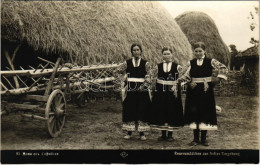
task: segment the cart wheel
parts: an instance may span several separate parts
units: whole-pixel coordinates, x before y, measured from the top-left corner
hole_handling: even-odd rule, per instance
[[[85,102],[86,96],[85,98],[85,93],[81,93],[77,98],[76,102],[78,106],[78,107],[82,108],[81,107],[85,106]]]
[[[59,89],[55,89],[50,95],[48,99],[45,111],[45,118],[47,118],[47,125],[48,131],[51,137],[57,137],[61,132],[65,122],[66,104],[66,100],[64,95],[62,91]]]

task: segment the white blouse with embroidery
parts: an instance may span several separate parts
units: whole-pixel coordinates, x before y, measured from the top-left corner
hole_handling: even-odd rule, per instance
[[[116,77],[120,79],[120,81],[125,81],[127,77],[126,73],[125,72],[127,68],[127,64],[125,60],[118,68],[114,70],[114,77]],[[150,86],[151,80],[151,75],[150,77],[151,70],[151,66],[149,62],[146,62],[145,67],[147,73],[144,78],[145,80],[143,84],[144,85],[147,87]],[[133,56],[132,61],[134,67],[139,67],[141,59],[140,57],[137,61],[137,65],[136,66],[136,62]]]
[[[151,82],[152,86],[155,87],[157,78],[158,78],[158,65],[157,65],[151,69],[150,72],[152,81]],[[163,62],[163,70],[164,72],[168,72],[170,71],[172,66],[172,62],[168,63],[167,64],[164,60]],[[181,65],[177,65],[177,70],[179,74],[180,77],[183,73],[183,67]]]
[[[226,66],[217,60],[216,59],[212,59],[211,62],[211,66],[218,71],[218,73],[217,77],[227,80],[227,76],[228,70]],[[188,82],[191,81],[190,70],[191,68],[190,61],[189,61],[187,66],[186,66],[184,70],[184,74],[179,78],[180,80]],[[202,65],[204,60],[203,60],[205,56],[204,55],[202,59],[197,59],[197,65],[200,66]]]

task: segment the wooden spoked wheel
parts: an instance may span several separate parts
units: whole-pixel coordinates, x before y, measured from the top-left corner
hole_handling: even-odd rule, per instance
[[[65,123],[66,107],[66,101],[65,97],[63,93],[60,89],[55,89],[50,95],[47,102],[45,112],[45,118],[47,118],[47,125],[48,131],[51,137],[56,137],[60,134]]]

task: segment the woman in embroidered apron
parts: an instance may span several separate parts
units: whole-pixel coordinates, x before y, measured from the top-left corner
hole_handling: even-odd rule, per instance
[[[162,130],[162,135],[157,139],[160,141],[166,140],[169,141],[173,141],[172,135],[174,130],[178,128],[183,126],[183,109],[181,97],[181,91],[180,84],[178,84],[176,80],[178,79],[179,74],[182,70],[181,66],[171,61],[173,57],[172,50],[165,46],[162,50],[163,59],[164,61],[157,66],[154,70],[154,75],[152,79],[156,81],[155,89],[153,97],[152,105],[153,109],[150,125],[152,129]],[[168,130],[168,137],[166,135]]]
[[[219,83],[220,79],[227,79],[226,74],[228,70],[227,70],[226,66],[215,59],[212,59],[205,57],[206,52],[205,51],[206,48],[204,42],[198,42],[193,45],[195,59],[191,60],[188,65],[187,70],[183,76],[178,80],[183,81],[188,81],[189,83],[187,90],[185,105],[185,110],[184,114],[185,124],[189,125],[191,129],[193,129],[194,138],[190,145],[195,146],[193,145],[201,144],[205,146],[209,145],[206,139],[207,130],[217,130],[217,121],[215,104],[215,100],[213,88],[215,84]],[[213,69],[218,69],[218,77],[212,77],[212,73]],[[198,139],[201,131],[201,141]]]
[[[142,53],[142,49],[141,45],[137,44],[133,44],[131,47],[132,58],[126,61],[121,65],[120,70],[126,70],[126,80],[123,86],[122,99],[123,109],[122,118],[123,122],[122,129],[128,132],[124,137],[124,139],[130,139],[133,131],[138,130],[141,140],[147,140],[143,132],[151,130],[147,122],[148,122],[149,113],[151,106],[151,102],[148,91],[148,88],[150,84],[150,80],[148,72],[150,68],[149,63],[145,60],[141,58]]]

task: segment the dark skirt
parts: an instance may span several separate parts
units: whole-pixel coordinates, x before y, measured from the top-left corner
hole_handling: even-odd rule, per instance
[[[209,87],[207,92],[204,92],[204,84],[202,83],[197,83],[197,86],[193,89],[191,89],[188,85],[187,91],[185,105],[185,109],[184,116],[185,124],[190,124],[194,123],[198,125],[202,123],[212,125],[217,125],[217,121],[215,104],[215,100],[213,88],[213,84],[208,82],[209,86]]]
[[[151,107],[151,102],[150,100],[148,91],[141,91],[143,92],[137,91],[128,91],[125,99],[123,102],[123,111],[122,116],[123,122],[129,122],[136,121],[148,122],[149,120],[149,114]]]
[[[156,91],[158,92],[154,92],[154,94],[152,104],[152,112],[150,124],[151,124],[152,128],[162,130],[168,130],[183,126],[184,125],[183,118],[183,108],[182,104],[181,95],[179,91],[177,99],[172,91]],[[180,92],[180,87],[179,90]]]

